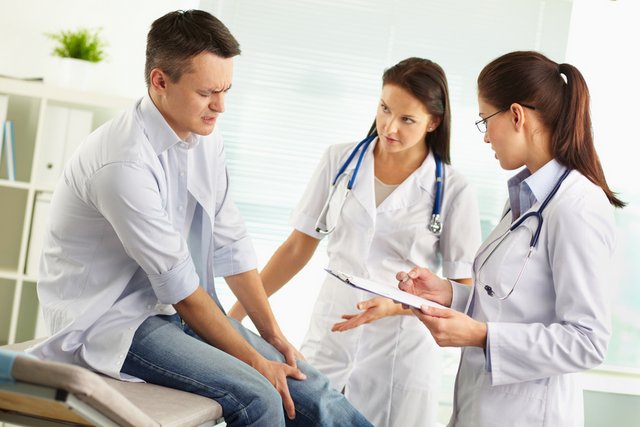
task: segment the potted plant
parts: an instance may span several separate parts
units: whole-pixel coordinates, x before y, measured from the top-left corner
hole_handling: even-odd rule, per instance
[[[81,28],[75,31],[65,30],[54,33],[48,33],[44,35],[56,42],[52,51],[53,63],[48,67],[44,82],[60,86],[86,89],[89,81],[92,67],[105,58],[105,50],[106,44],[100,34],[100,29],[94,30]]]

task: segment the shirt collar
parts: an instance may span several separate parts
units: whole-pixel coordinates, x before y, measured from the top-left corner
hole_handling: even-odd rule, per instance
[[[538,202],[545,199],[555,185],[555,184],[566,168],[554,159],[552,159],[541,168],[533,174],[526,168],[522,170],[508,180],[508,185],[510,201],[512,208],[520,205],[519,201],[520,193],[528,190]],[[524,208],[518,215],[524,212]]]
[[[552,159],[536,172],[524,180],[535,197],[537,201],[541,201],[545,199],[550,192],[551,192],[557,181],[566,168],[554,159]]]
[[[147,93],[142,99],[138,107],[138,113],[144,125],[145,133],[154,150],[158,155],[167,150],[176,144],[181,143],[185,144],[189,148],[194,147],[199,139],[192,133],[186,141],[181,140],[169,125],[156,106],[150,96]]]

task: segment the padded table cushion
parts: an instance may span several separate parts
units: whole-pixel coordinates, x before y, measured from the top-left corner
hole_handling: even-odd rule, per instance
[[[17,355],[13,365],[12,374],[16,381],[46,386],[67,391],[96,409],[122,426],[166,426],[170,427],[197,426],[208,421],[216,420],[222,417],[222,407],[213,400],[194,394],[147,383],[136,383],[120,381],[112,378],[97,374],[79,366],[35,359],[26,355]],[[7,350],[21,351],[35,344],[37,340],[3,347]]]

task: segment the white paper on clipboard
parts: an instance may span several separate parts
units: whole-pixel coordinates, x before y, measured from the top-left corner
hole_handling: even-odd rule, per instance
[[[371,280],[343,273],[339,271],[324,268],[327,272],[341,281],[346,284],[393,300],[399,303],[405,304],[412,307],[420,309],[421,305],[425,305],[440,308],[449,308],[440,304],[403,291],[398,288],[391,285],[375,282]]]

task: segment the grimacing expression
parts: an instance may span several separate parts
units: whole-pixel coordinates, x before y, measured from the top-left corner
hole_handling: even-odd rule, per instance
[[[173,82],[165,75],[165,86],[160,97],[160,110],[171,127],[183,141],[192,133],[199,135],[208,135],[213,132],[218,117],[225,109],[224,101],[226,93],[231,87],[233,68],[233,58],[223,58],[208,52],[204,52],[192,58],[190,70],[182,75],[177,82]]]

